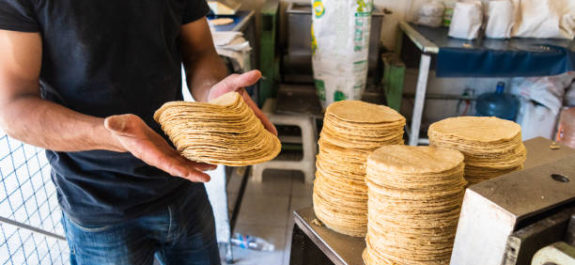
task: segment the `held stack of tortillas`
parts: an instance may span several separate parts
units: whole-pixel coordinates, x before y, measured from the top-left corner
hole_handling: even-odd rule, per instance
[[[403,144],[403,128],[405,124],[405,118],[395,111],[388,107],[350,100],[333,103],[326,110],[323,128],[320,137],[319,145],[320,149],[317,158],[317,167],[313,198],[315,215],[329,228],[340,233],[353,236],[364,236],[367,229],[367,187],[365,183],[365,162],[370,152],[383,145],[398,144]]]
[[[461,151],[465,156],[465,177],[470,184],[474,184],[486,180],[523,168],[523,164],[526,158],[526,149],[522,142],[521,131],[521,127],[514,122],[493,117],[457,117],[443,120],[432,124],[429,129],[428,133],[431,145],[452,148]]]
[[[261,122],[247,105],[239,94],[235,92],[230,92],[208,103],[178,101],[166,103],[156,111],[154,117],[182,155],[187,158],[194,161],[232,166],[245,166],[265,162],[276,157],[281,150],[281,144],[278,138],[266,130]]]
[[[369,219],[366,240],[367,247],[363,254],[365,265],[398,264],[444,265],[449,263],[454,238],[466,182],[463,176],[464,156],[456,150],[444,148],[395,145],[380,147],[368,157],[366,183],[367,181],[369,201]]]

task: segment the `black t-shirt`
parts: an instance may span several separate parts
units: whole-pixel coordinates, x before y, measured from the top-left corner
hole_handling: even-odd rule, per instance
[[[43,98],[85,114],[101,117],[117,114],[133,113],[144,119],[149,126],[161,134],[159,126],[152,119],[155,110],[168,101],[181,100],[181,70],[180,29],[182,25],[204,17],[209,10],[205,0],[0,0],[0,29],[27,32],[39,32],[42,37],[43,52],[40,85]],[[52,178],[56,186],[61,207],[74,220],[83,224],[106,224],[118,222],[156,210],[175,198],[188,182],[182,179],[174,177],[146,164],[129,154],[104,151],[72,152],[59,152],[47,151],[47,156],[52,166]]]

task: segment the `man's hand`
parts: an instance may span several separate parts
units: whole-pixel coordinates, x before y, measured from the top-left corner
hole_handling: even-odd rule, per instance
[[[206,174],[201,171],[214,170],[216,166],[190,161],[183,157],[174,149],[158,134],[146,125],[142,119],[135,115],[129,114],[123,115],[116,115],[106,118],[104,123],[105,127],[120,144],[124,149],[143,161],[148,164],[156,167],[174,176],[185,178],[193,182],[208,182],[211,178]]]
[[[277,130],[252,100],[244,88],[255,84],[262,76],[260,72],[256,70],[245,73],[240,75],[234,74],[227,76],[227,68],[217,53],[213,43],[211,32],[206,18],[202,18],[181,27],[181,44],[183,57],[183,61],[186,71],[186,78],[192,94],[197,101],[209,101],[218,97],[226,93],[234,91],[240,93],[244,100],[262,122],[265,128],[269,131],[277,135]]]
[[[259,81],[262,76],[260,71],[256,70],[252,70],[243,74],[233,74],[224,79],[212,87],[209,92],[208,97],[208,101],[212,100],[226,93],[234,91],[239,93],[247,104],[261,121],[265,128],[273,134],[277,135],[277,131],[275,127],[253,101],[247,92],[244,88],[253,85]]]

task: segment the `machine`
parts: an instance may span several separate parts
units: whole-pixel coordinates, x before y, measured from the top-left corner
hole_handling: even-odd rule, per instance
[[[554,144],[550,146],[548,141],[537,141],[536,149],[530,149],[525,169],[469,187],[465,194],[450,265],[521,265],[525,264],[542,265],[575,265],[575,152],[571,149]]]

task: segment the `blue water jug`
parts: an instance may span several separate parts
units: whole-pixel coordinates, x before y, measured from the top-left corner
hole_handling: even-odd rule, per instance
[[[479,96],[477,100],[476,109],[476,116],[494,116],[500,118],[514,121],[517,115],[519,107],[519,100],[513,95],[504,93],[505,88],[505,84],[502,82],[498,82],[496,90],[494,93],[486,93]]]

